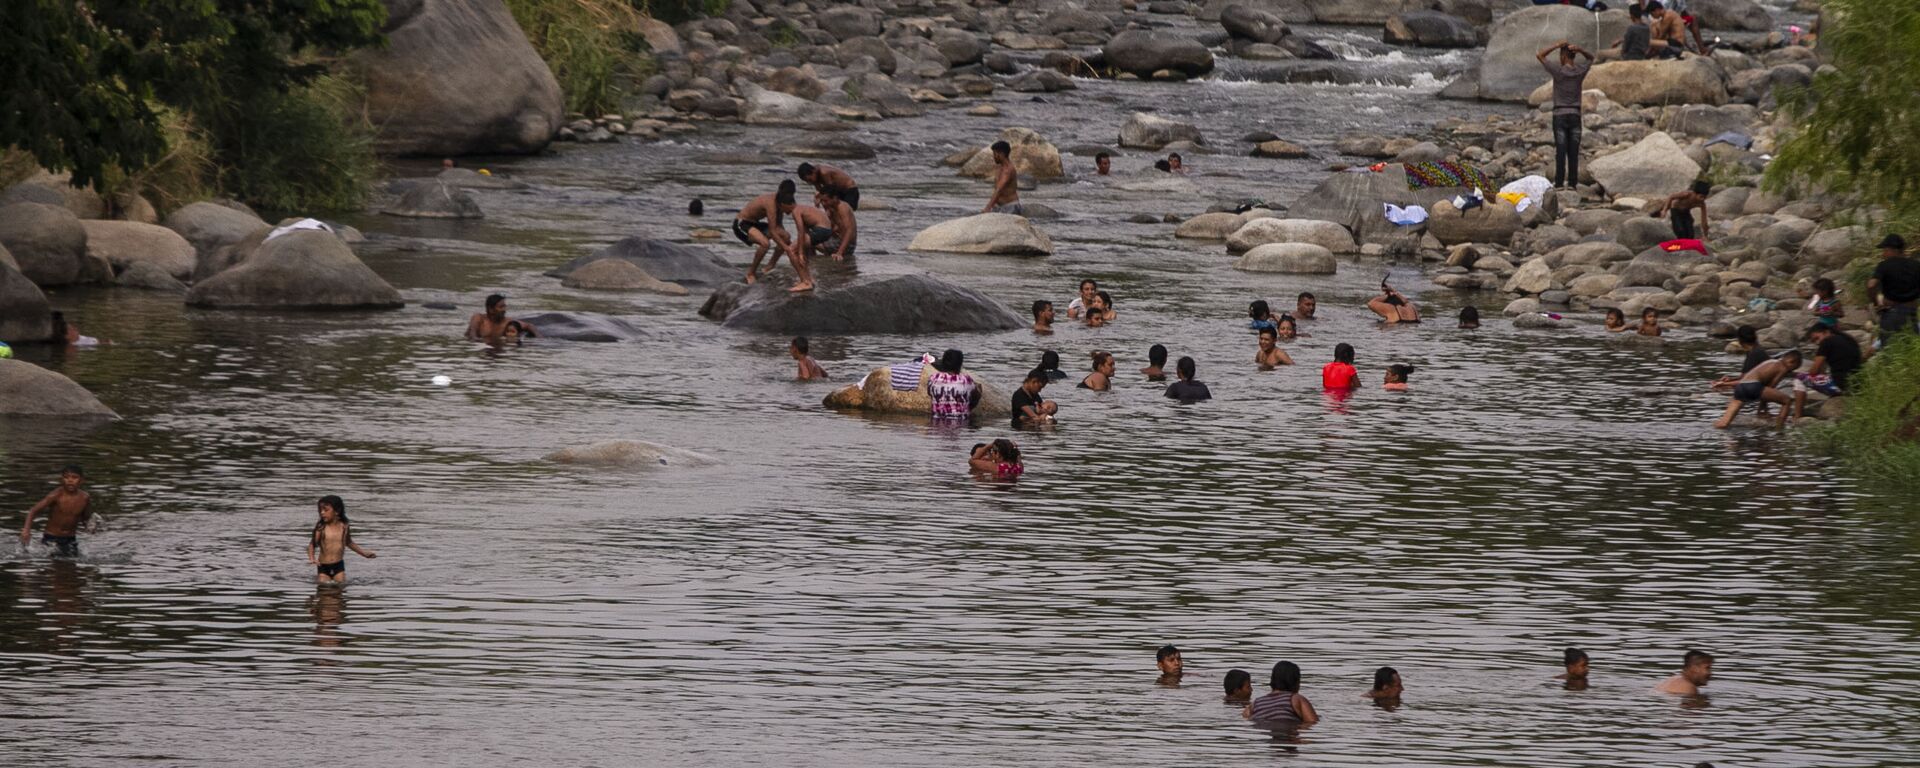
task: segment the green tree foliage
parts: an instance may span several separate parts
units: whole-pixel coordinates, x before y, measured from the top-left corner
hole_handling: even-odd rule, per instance
[[[1920,487],[1920,339],[1904,335],[1877,354],[1849,380],[1850,391],[1841,420],[1813,434],[1859,471],[1883,482],[1910,487]]]
[[[1818,71],[1811,87],[1778,94],[1782,107],[1795,122],[1768,170],[1767,185],[1776,190],[1804,184],[1854,196],[1860,204],[1885,207],[1896,219],[1910,224],[1920,222],[1920,88],[1915,87],[1914,72],[1920,72],[1920,4],[1909,0],[1825,0],[1819,50],[1834,66]]]
[[[507,0],[507,5],[532,45],[554,74],[570,111],[591,115],[619,111],[621,99],[634,79],[652,73],[652,61],[645,55],[644,38],[638,33],[640,14],[628,0]]]
[[[0,144],[24,147],[47,169],[72,171],[75,184],[103,184],[111,168],[143,168],[168,150],[158,105],[177,110],[201,131],[222,174],[275,152],[292,148],[262,124],[284,124],[290,115],[315,118],[312,109],[288,104],[327,69],[315,56],[379,43],[386,10],[377,0],[34,0],[0,2],[0,94]]]

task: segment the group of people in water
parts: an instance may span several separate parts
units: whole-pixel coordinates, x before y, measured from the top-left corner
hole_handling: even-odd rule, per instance
[[[1320,718],[1310,699],[1302,691],[1302,668],[1293,662],[1282,660],[1274,664],[1270,673],[1267,693],[1256,697],[1252,675],[1244,669],[1229,669],[1222,681],[1225,704],[1240,707],[1242,718],[1258,726],[1288,734],[1318,722]],[[1698,698],[1711,680],[1714,656],[1700,650],[1687,650],[1683,656],[1681,669],[1652,688],[1653,692]],[[1390,712],[1401,705],[1406,688],[1399,671],[1392,666],[1381,666],[1373,672],[1371,687],[1361,697]],[[1553,678],[1568,691],[1584,691],[1589,688],[1590,658],[1583,649],[1568,647],[1562,654],[1563,671]],[[1186,674],[1181,649],[1168,643],[1156,651],[1157,684],[1169,687],[1180,687]]]
[[[774,192],[755,197],[740,209],[732,225],[734,237],[756,249],[745,277],[747,283],[757,282],[763,259],[771,253],[765,268],[772,270],[782,254],[787,255],[798,280],[789,290],[795,293],[810,292],[815,286],[809,260],[827,256],[838,262],[854,256],[857,243],[857,213],[860,203],[860,190],[856,181],[843,169],[827,164],[800,163],[796,175],[814,188],[813,205],[797,204],[796,199],[797,187],[792,179],[782,179]],[[782,224],[784,218],[792,218],[794,232],[790,235]]]

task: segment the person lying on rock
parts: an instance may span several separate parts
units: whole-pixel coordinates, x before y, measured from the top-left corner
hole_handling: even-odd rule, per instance
[[[1676,239],[1700,239],[1710,236],[1710,226],[1707,214],[1706,199],[1711,190],[1711,183],[1698,179],[1688,189],[1669,196],[1651,216],[1657,218],[1666,215],[1670,220]],[[1694,208],[1700,210],[1697,230],[1693,213]]]
[[[1023,215],[1017,187],[1017,171],[1010,157],[1011,147],[1006,141],[996,141],[990,148],[996,168],[994,187],[989,201],[981,213],[993,212]]]
[[[1383,280],[1381,284],[1382,294],[1369,300],[1368,307],[1381,317],[1385,324],[1420,323],[1420,317],[1417,305],[1398,291],[1392,288]]]
[[[1281,365],[1291,365],[1295,363],[1288,354],[1277,346],[1277,330],[1273,328],[1264,328],[1259,331],[1258,348],[1255,359],[1256,364],[1259,370],[1266,371],[1272,370]]]
[[[477,313],[471,316],[465,334],[468,341],[497,342],[506,339],[510,332],[517,336],[537,337],[538,333],[533,326],[523,321],[511,319],[507,315],[506,297],[500,294],[493,294],[486,297],[483,313]]]
[[[1723,415],[1712,425],[1717,429],[1727,429],[1741,408],[1749,403],[1776,403],[1782,406],[1782,416],[1793,401],[1788,395],[1776,388],[1781,381],[1798,369],[1802,361],[1801,352],[1789,348],[1778,357],[1761,364],[1743,375],[1733,389],[1729,403]]]
[[[775,192],[754,198],[740,210],[732,227],[733,233],[742,242],[755,247],[755,253],[745,279],[750,284],[756,282],[760,263],[772,247],[788,248],[788,238],[780,222],[781,216],[792,214],[795,204],[795,183],[790,180],[783,180]]]

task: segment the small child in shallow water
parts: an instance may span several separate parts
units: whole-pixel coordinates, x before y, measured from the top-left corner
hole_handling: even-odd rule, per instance
[[[1651,307],[1643,309],[1640,322],[1636,329],[1637,334],[1641,336],[1652,336],[1657,337],[1662,335],[1662,330],[1659,324],[1657,311]]]

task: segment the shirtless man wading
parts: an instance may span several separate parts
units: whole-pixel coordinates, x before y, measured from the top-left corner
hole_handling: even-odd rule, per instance
[[[1017,171],[1010,157],[1011,147],[1006,141],[997,141],[990,147],[997,171],[993,193],[987,205],[983,208],[982,213],[995,212],[1022,215],[1017,187]]]

